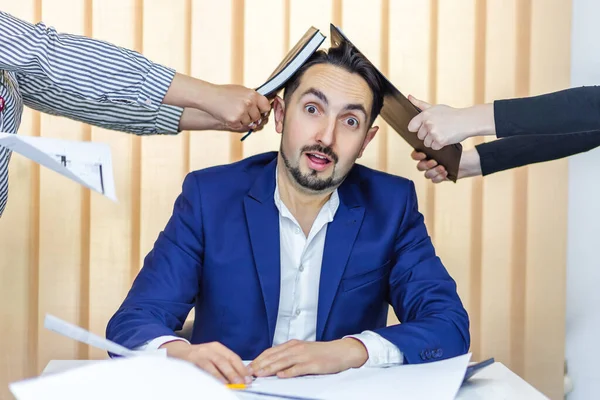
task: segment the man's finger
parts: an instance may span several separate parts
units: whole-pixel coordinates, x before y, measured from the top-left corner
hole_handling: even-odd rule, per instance
[[[432,106],[428,103],[424,101],[418,99],[411,95],[410,96],[409,94],[408,99],[414,106],[418,108],[422,111],[426,110]]]
[[[427,157],[425,153],[416,151],[417,150],[413,150],[411,154],[411,158],[414,160],[419,161],[423,160]]]
[[[424,161],[420,161],[417,165],[417,169],[420,171],[426,171],[431,170],[431,169],[436,167],[438,164],[436,160],[422,160]]]
[[[210,374],[223,383],[232,383],[227,381],[227,379],[223,375],[211,361],[205,360],[200,361],[202,362],[197,362],[196,365],[203,370]]]
[[[271,103],[265,96],[259,95],[259,97],[257,103],[258,108],[263,115],[266,113],[270,112],[271,108]]]
[[[315,363],[307,362],[301,362],[303,363],[298,363],[292,366],[277,373],[278,378],[290,378],[307,375],[317,374],[319,373],[317,365]]]
[[[447,180],[447,173],[443,174],[441,174],[432,179],[432,182],[435,183],[440,183]]]
[[[412,118],[407,127],[410,132],[417,132],[420,128],[422,125],[423,114],[419,114]]]
[[[287,365],[282,366],[278,366],[281,360],[290,360],[295,357],[300,349],[299,345],[303,342],[292,340],[263,352],[251,365],[252,370],[256,376],[267,376],[275,373],[284,368],[287,368]]]
[[[425,172],[425,177],[429,179],[432,179],[437,176],[446,172],[445,168],[443,166],[439,166],[437,167],[429,170]]]
[[[256,376],[261,377],[274,375],[283,370],[287,369],[300,362],[302,355],[294,352],[294,349],[289,349],[284,352],[280,352],[271,359],[269,363],[263,365],[259,370],[254,372]]]
[[[229,383],[233,383],[238,384],[245,383],[245,370],[240,375],[233,366],[231,362],[226,358],[219,354],[214,356],[210,359],[216,367],[223,376],[227,379]]]
[[[417,137],[421,140],[423,140],[428,136],[429,130],[428,132],[429,126],[427,123],[422,123],[417,133]]]
[[[262,353],[255,359],[254,359],[250,365],[255,372],[262,367],[265,361],[275,356],[276,354],[286,350],[287,349],[296,345],[301,342],[296,340],[292,340],[287,342],[273,347],[266,350]]]
[[[249,107],[248,111],[251,121],[258,121],[261,117],[261,113],[259,109],[256,105],[253,104],[253,105]]]
[[[252,373],[249,367],[245,366],[241,358],[235,353],[229,349],[226,348],[228,354],[225,354],[225,358],[230,362],[232,366],[235,370],[247,383],[251,383],[251,375]]]

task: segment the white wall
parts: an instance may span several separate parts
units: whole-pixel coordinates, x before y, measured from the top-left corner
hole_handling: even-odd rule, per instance
[[[600,399],[600,154],[600,148],[569,158],[569,209],[568,226],[566,356],[569,375],[573,381],[573,391],[568,395],[567,400]],[[573,0],[572,53],[571,86],[583,86],[600,85],[600,0]]]

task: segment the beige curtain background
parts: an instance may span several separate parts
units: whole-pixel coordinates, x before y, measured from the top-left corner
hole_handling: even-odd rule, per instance
[[[42,20],[62,31],[90,36],[143,52],[147,57],[187,73],[218,83],[240,83],[253,87],[259,86],[304,31],[313,24],[328,34],[330,21],[341,27],[354,43],[403,91],[429,101],[464,106],[504,97],[532,95],[569,87],[571,1],[563,0],[98,0],[0,0],[0,9],[32,22]],[[0,223],[0,396],[8,397],[7,382],[38,374],[51,359],[105,358],[105,354],[73,342],[43,329],[43,317],[48,312],[103,335],[106,323],[124,297],[153,242],[171,214],[173,202],[188,171],[228,162],[278,147],[279,139],[271,124],[242,144],[237,134],[213,132],[186,132],[170,137],[139,137],[105,130],[27,110],[19,134],[105,142],[112,147],[118,203],[114,203],[14,154],[11,164],[11,192],[8,207]],[[458,283],[460,293],[470,313],[473,360],[493,356],[553,399],[561,398],[564,354],[567,167],[565,160],[453,183],[432,186],[417,172],[408,147],[395,132],[384,126],[360,162],[416,181],[421,209],[440,256]]]

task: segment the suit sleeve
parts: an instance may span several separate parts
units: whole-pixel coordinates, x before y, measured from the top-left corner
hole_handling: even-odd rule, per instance
[[[600,135],[600,86],[594,86],[573,88],[537,96],[494,101],[494,116],[497,138],[503,138],[515,136],[552,135],[568,134],[593,131],[596,135]]]
[[[203,248],[203,236],[200,194],[197,182],[194,174],[189,174],[184,181],[182,192],[175,201],[173,213],[164,230],[159,236],[152,249],[145,259],[143,267],[136,278],[126,298],[107,326],[106,337],[111,340],[128,348],[133,349],[157,337],[175,335],[175,331],[181,329],[196,299],[202,272]]]
[[[600,146],[600,133],[593,131],[576,133],[555,135],[539,135],[515,136],[483,143],[475,147],[479,154],[482,173],[483,176],[506,170],[536,163],[550,161],[585,152]]]
[[[381,336],[397,346],[404,356],[404,363],[412,364],[439,360],[465,354],[470,347],[469,318],[457,293],[456,285],[436,254],[425,226],[423,217],[418,210],[414,185],[411,181],[407,193],[404,197],[405,210],[397,232],[395,244],[395,262],[389,277],[389,300],[401,324],[374,330]]]

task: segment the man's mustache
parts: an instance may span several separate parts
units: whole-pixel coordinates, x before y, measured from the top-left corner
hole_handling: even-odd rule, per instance
[[[323,154],[329,157],[336,163],[338,162],[338,157],[336,153],[330,148],[332,147],[327,147],[317,144],[309,146],[305,146],[301,149],[301,153],[312,152],[318,152]]]

